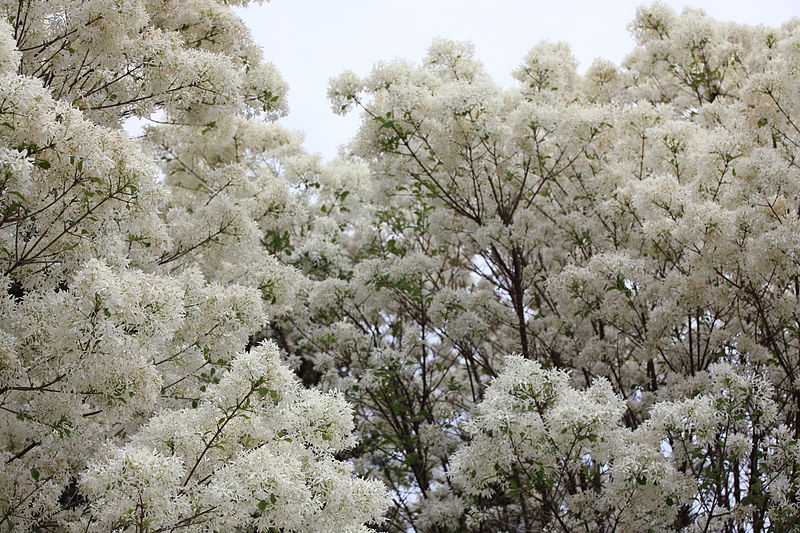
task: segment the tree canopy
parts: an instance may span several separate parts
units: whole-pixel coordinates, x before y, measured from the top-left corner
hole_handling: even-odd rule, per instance
[[[0,305],[0,457],[0,525],[4,531],[214,531],[255,530],[355,532],[379,518],[387,502],[381,483],[353,477],[353,466],[335,455],[354,445],[352,410],[340,395],[304,389],[282,361],[276,345],[256,336],[267,320],[291,305],[299,274],[267,253],[260,241],[291,209],[289,187],[277,162],[303,158],[297,139],[270,122],[285,112],[285,85],[252,42],[244,25],[223,2],[96,1],[2,2],[0,100],[2,163],[0,218],[0,282],[5,292]],[[132,140],[121,127],[127,117],[158,117],[142,143]]]
[[[679,14],[658,3],[638,9],[630,26],[638,44],[621,66],[598,59],[582,74],[566,43],[539,43],[521,61],[514,88],[502,89],[487,76],[468,42],[435,41],[422,63],[381,62],[364,78],[347,71],[330,82],[332,111],[362,115],[360,131],[341,157],[327,165],[303,150],[300,139],[273,122],[286,112],[286,85],[254,44],[244,24],[223,0],[0,2],[0,276],[4,289],[0,313],[0,526],[10,531],[242,531],[539,532],[782,532],[800,526],[800,20],[775,28],[717,22],[692,9]],[[132,116],[150,121],[141,139],[131,139],[123,127]]]

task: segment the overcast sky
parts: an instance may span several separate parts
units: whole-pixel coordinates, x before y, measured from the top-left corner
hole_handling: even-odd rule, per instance
[[[355,114],[342,118],[331,113],[326,97],[328,80],[344,70],[352,70],[361,75],[366,75],[377,61],[401,58],[419,62],[432,40],[438,37],[470,41],[475,45],[476,54],[496,81],[505,86],[512,86],[511,72],[520,64],[526,52],[541,40],[567,41],[584,70],[597,56],[609,59],[618,64],[634,46],[626,27],[643,1],[629,0],[494,0],[490,2],[473,0],[274,0],[239,10],[265,53],[265,57],[276,65],[289,85],[290,114],[282,122],[286,127],[305,132],[306,148],[329,159],[336,155],[338,146],[354,136],[359,120]],[[694,2],[666,1],[679,12],[687,5],[704,9],[713,18],[753,24],[777,25],[800,13],[800,0],[699,0]]]

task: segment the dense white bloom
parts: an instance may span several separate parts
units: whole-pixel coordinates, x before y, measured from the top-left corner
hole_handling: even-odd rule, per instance
[[[302,137],[268,122],[286,113],[286,87],[229,6],[247,1],[62,0],[55,2],[0,2],[0,439],[0,527],[19,530],[90,531],[282,531],[363,532],[389,508],[385,528],[392,531],[788,531],[798,522],[800,402],[798,381],[800,226],[798,22],[771,29],[715,22],[696,9],[677,14],[660,2],[639,9],[631,26],[638,45],[620,68],[599,60],[582,76],[564,43],[536,45],[515,74],[520,86],[507,90],[491,82],[469,43],[435,40],[422,63],[381,62],[363,79],[347,71],[328,87],[334,111],[363,110],[362,131],[330,166],[301,148]],[[136,143],[121,128],[130,116],[152,120]]]
[[[527,54],[522,65],[514,73],[514,77],[522,83],[524,87],[533,94],[540,92],[555,91],[571,91],[575,82],[577,61],[566,43],[561,42],[555,43],[543,42],[538,45]]]
[[[165,456],[142,447],[129,446],[112,452],[102,463],[95,463],[81,476],[80,488],[92,502],[94,521],[88,525],[90,531],[106,531],[119,529],[150,530],[163,528],[179,522],[190,512],[190,500],[181,490],[181,482],[186,472],[180,458]]]
[[[614,394],[608,381],[598,380],[586,391],[574,390],[565,372],[544,370],[537,363],[513,356],[507,359],[504,371],[488,387],[485,401],[478,406],[477,415],[467,426],[473,439],[454,455],[452,476],[469,495],[491,498],[499,493],[510,494],[524,505],[537,510],[546,490],[560,505],[556,510],[539,509],[530,516],[544,516],[562,523],[587,524],[599,529],[610,511],[631,504],[636,508],[620,516],[617,523],[625,531],[639,531],[645,525],[667,531],[675,512],[664,500],[684,491],[676,471],[658,452],[657,443],[623,429],[621,422],[625,404]],[[482,513],[481,504],[476,504],[471,510],[477,518]],[[581,479],[594,479],[593,484],[584,484]],[[545,520],[540,527],[548,527]]]
[[[704,531],[788,529],[797,519],[797,450],[798,418],[797,353],[800,175],[798,171],[798,22],[771,28],[716,22],[697,9],[678,14],[659,1],[639,9],[630,27],[638,44],[620,67],[600,59],[580,76],[567,45],[543,43],[532,49],[514,75],[521,86],[505,91],[487,79],[469,45],[437,40],[419,66],[400,61],[379,65],[362,80],[347,72],[333,86],[331,97],[336,110],[362,109],[363,125],[350,150],[370,167],[373,183],[356,193],[352,220],[337,218],[341,231],[326,225],[325,236],[345,244],[347,255],[326,250],[302,268],[316,279],[305,305],[312,317],[285,323],[302,331],[286,343],[301,360],[307,382],[339,385],[355,401],[357,419],[366,436],[360,450],[359,467],[386,480],[397,500],[388,517],[396,530],[497,531]],[[505,353],[521,354],[501,364]]]
[[[365,524],[378,520],[388,502],[381,483],[356,479],[351,466],[333,457],[356,444],[351,410],[341,397],[303,389],[271,343],[261,344],[263,326],[275,315],[292,309],[302,279],[298,271],[264,250],[262,244],[303,224],[307,216],[285,175],[306,159],[297,137],[274,125],[255,122],[260,118],[272,119],[284,114],[286,86],[272,66],[263,62],[242,21],[223,2],[69,1],[0,5],[0,231],[0,465],[0,526],[9,530],[108,531],[227,530],[280,527],[287,531],[365,531]],[[132,141],[120,127],[129,116],[149,117],[158,112],[165,125],[147,129],[144,144]]]

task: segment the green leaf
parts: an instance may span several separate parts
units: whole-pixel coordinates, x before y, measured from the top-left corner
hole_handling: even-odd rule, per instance
[[[201,135],[204,135],[213,129],[217,127],[216,121],[210,121],[212,122],[207,123],[203,129],[201,131]]]
[[[258,504],[258,508],[261,512],[265,511],[266,508],[268,504],[265,500],[261,500]]]
[[[40,472],[35,468],[34,468],[30,470],[31,477],[36,481],[38,481],[40,477]]]

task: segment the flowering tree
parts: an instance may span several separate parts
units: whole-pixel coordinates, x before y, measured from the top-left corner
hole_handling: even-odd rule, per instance
[[[0,458],[0,526],[6,531],[363,531],[382,514],[386,499],[380,483],[354,478],[351,465],[335,457],[355,444],[351,408],[337,395],[303,389],[279,356],[278,347],[257,334],[270,318],[292,307],[298,273],[266,253],[260,242],[302,214],[289,190],[285,169],[306,160],[295,138],[265,121],[285,112],[285,85],[255,47],[243,25],[223,2],[73,1],[0,2],[0,244]],[[132,141],[120,127],[128,117],[153,117],[161,125],[149,128],[142,143]]]
[[[493,84],[465,43],[435,42],[423,64],[382,63],[364,80],[346,72],[329,87],[334,111],[360,109],[364,121],[349,158],[323,166],[272,120],[285,113],[285,85],[224,1],[62,0],[0,3],[0,280],[4,290],[0,305],[0,526],[10,531],[365,531],[388,507],[384,483],[394,499],[380,528],[392,532],[599,531],[792,531],[800,524],[800,208],[798,72],[800,68],[800,27],[795,20],[775,29],[718,23],[693,10],[678,15],[658,3],[638,11],[631,27],[638,44],[620,68],[599,59],[581,75],[566,44],[542,42],[525,57],[510,91]],[[139,117],[151,124],[135,141],[121,129],[126,119]]]
[[[363,124],[351,151],[368,168],[372,180],[356,180],[336,194],[319,193],[337,251],[320,250],[312,264],[290,256],[314,281],[303,292],[308,312],[287,317],[282,347],[313,365],[308,380],[346,391],[365,439],[354,453],[362,471],[381,477],[394,492],[388,527],[393,531],[786,531],[800,523],[800,449],[798,235],[800,195],[797,116],[798,34],[796,21],[775,29],[718,23],[693,10],[679,15],[659,4],[639,10],[631,27],[638,44],[621,68],[598,60],[581,76],[566,45],[544,43],[533,49],[515,74],[520,86],[506,91],[491,83],[465,43],[436,42],[421,67],[402,62],[378,65],[365,80],[347,72],[330,84],[334,111],[362,110]]]

